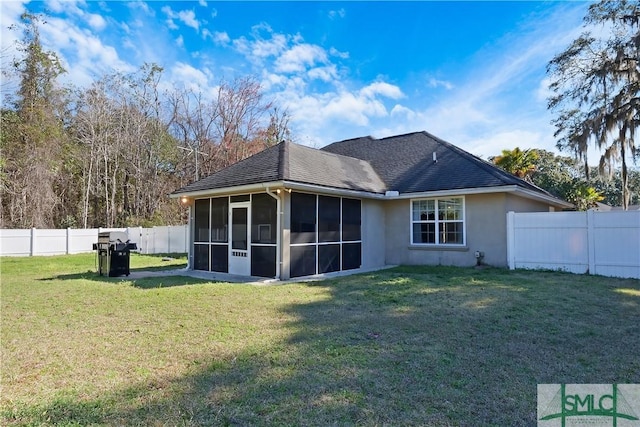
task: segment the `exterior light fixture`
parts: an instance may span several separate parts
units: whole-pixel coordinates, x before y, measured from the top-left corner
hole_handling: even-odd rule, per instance
[[[189,198],[185,196],[183,196],[180,198],[180,202],[184,205],[187,205],[189,202]]]

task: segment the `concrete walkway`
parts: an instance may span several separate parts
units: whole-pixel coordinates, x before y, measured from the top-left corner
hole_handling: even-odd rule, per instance
[[[246,283],[267,284],[264,282],[278,282],[274,279],[267,279],[259,277],[253,277],[241,276],[223,273],[211,272],[195,270],[189,270],[185,268],[173,269],[148,271],[142,270],[131,271],[130,276],[121,276],[122,279],[135,280],[146,278],[154,278],[174,276],[182,276],[195,278],[217,282]]]
[[[249,284],[261,286],[275,285],[293,283],[320,281],[345,276],[356,274],[373,272],[395,267],[395,264],[378,268],[349,270],[296,278],[282,281],[277,279],[260,277],[242,276],[225,273],[191,270],[185,268],[164,270],[148,271],[143,270],[131,271],[130,276],[121,276],[120,279],[131,280],[136,280],[146,278],[177,276],[183,276],[201,279],[216,282],[239,283]]]

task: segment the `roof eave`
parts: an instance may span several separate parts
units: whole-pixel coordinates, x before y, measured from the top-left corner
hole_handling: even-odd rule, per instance
[[[223,195],[238,194],[256,192],[262,192],[268,189],[276,189],[295,190],[305,192],[309,192],[363,198],[379,198],[384,199],[385,195],[381,193],[359,190],[354,190],[331,187],[286,180],[274,181],[236,186],[226,187],[185,192],[172,193],[168,196],[175,199],[185,197],[193,198]]]
[[[382,193],[371,191],[346,189],[303,183],[292,181],[284,181],[285,188],[298,191],[318,193],[343,196],[376,199],[386,199],[384,193]]]
[[[520,194],[523,197],[536,200],[543,201],[552,205],[556,207],[567,209],[576,208],[573,204],[560,199],[553,196],[516,186],[516,192]]]
[[[243,185],[224,187],[218,188],[197,190],[193,191],[177,192],[172,193],[168,196],[173,199],[184,197],[196,198],[208,196],[223,195],[247,193],[260,191],[264,191],[267,189],[271,189],[284,188],[284,181],[268,181],[270,182],[255,183]]]
[[[382,193],[378,192],[337,188],[285,180],[267,182],[187,192],[174,193],[170,194],[169,198],[176,198],[187,197],[194,198],[210,196],[237,194],[266,191],[268,189],[283,189],[343,196],[383,200],[398,200],[420,198],[455,196],[478,194],[507,193],[514,193],[522,197],[544,202],[556,207],[566,209],[575,207],[574,205],[549,195],[520,187],[516,185],[485,187],[468,188],[395,194],[391,192]]]
[[[522,197],[545,202],[557,207],[564,208],[571,208],[575,206],[571,204],[555,197],[521,187],[516,185],[508,185],[506,186],[482,187],[432,191],[405,193],[401,193],[396,196],[387,196],[386,199],[407,199],[433,197],[455,196],[477,194],[506,193],[516,193]]]

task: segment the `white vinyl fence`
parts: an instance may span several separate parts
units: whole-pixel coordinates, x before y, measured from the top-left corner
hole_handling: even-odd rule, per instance
[[[66,229],[0,229],[0,256],[22,256],[72,254],[92,251],[93,244],[98,242],[98,232],[109,231],[119,231],[126,232],[130,241],[136,243],[140,253],[147,254],[170,253],[188,253],[188,228],[186,224],[181,226],[168,226],[148,228],[134,227],[126,228]]]
[[[604,212],[588,211],[586,212],[507,213],[507,224],[508,265],[510,269],[548,269],[608,276],[640,279],[640,211],[612,211]]]

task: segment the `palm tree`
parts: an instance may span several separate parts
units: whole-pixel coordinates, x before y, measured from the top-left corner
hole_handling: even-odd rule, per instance
[[[531,149],[522,151],[518,146],[512,150],[502,150],[502,154],[493,158],[493,162],[504,170],[522,179],[529,181],[531,181],[531,174],[536,170],[536,163],[539,157],[537,152]]]

